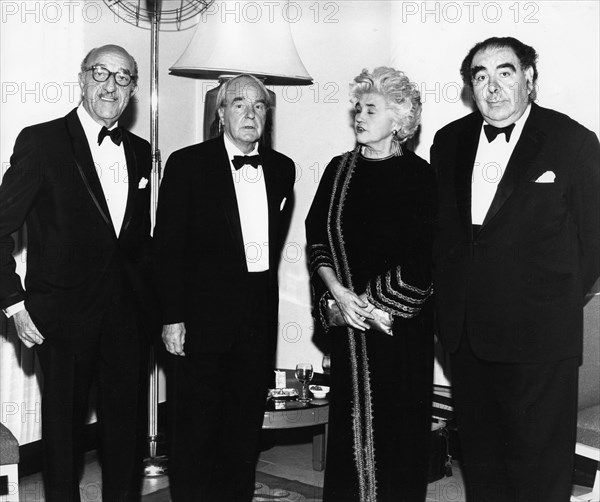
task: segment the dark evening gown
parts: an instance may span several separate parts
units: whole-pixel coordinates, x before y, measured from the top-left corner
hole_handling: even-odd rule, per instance
[[[393,336],[370,330],[364,333],[345,327],[329,328],[331,347],[331,400],[324,493],[324,502],[425,501],[427,485],[431,414],[433,342],[431,263],[432,218],[435,210],[434,177],[428,164],[407,149],[402,156],[378,160],[365,159],[355,150],[332,160],[324,173],[306,221],[309,261],[315,306],[315,317],[323,321],[322,309],[328,294],[316,271],[321,265],[333,268],[341,282],[359,295],[366,291],[371,302],[394,316]]]

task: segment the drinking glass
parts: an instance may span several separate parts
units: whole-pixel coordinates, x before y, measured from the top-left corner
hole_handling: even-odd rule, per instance
[[[301,402],[308,402],[311,400],[308,396],[308,383],[312,380],[313,374],[313,369],[312,364],[308,363],[298,363],[296,366],[295,373],[296,379],[302,384],[300,397],[299,400]]]

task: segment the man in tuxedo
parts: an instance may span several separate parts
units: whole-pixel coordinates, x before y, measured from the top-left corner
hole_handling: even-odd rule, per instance
[[[255,466],[266,397],[268,371],[271,367],[276,340],[278,301],[277,269],[292,197],[295,173],[293,161],[280,153],[258,145],[265,128],[270,98],[262,82],[250,75],[240,75],[222,85],[217,97],[218,114],[223,133],[216,138],[174,152],[168,160],[160,191],[155,232],[158,278],[164,324],[162,337],[170,358],[171,367],[168,376],[168,397],[171,415],[170,489],[173,501],[252,501]]]
[[[79,82],[82,93],[81,105],[62,118],[25,128],[18,136],[8,170],[0,187],[0,307],[14,319],[18,335],[25,345],[34,346],[43,372],[42,427],[44,454],[45,500],[59,502],[80,501],[79,482],[83,428],[88,412],[87,400],[92,378],[98,379],[97,410],[102,467],[103,501],[133,501],[139,494],[134,485],[137,405],[143,334],[140,328],[148,303],[151,274],[150,209],[150,148],[147,142],[116,124],[136,90],[138,74],[135,59],[119,46],[107,45],[91,50],[82,62]],[[27,232],[27,266],[24,290],[15,271],[13,233],[25,225]]]
[[[434,253],[436,298],[440,339],[450,354],[453,395],[469,501],[569,501],[572,479],[576,425],[578,369],[582,350],[582,311],[584,297],[600,274],[600,147],[597,136],[564,114],[535,105],[537,51],[514,38],[491,38],[474,46],[463,62],[461,72],[466,85],[471,89],[478,111],[448,125],[436,133],[430,159],[439,176],[439,212]]]

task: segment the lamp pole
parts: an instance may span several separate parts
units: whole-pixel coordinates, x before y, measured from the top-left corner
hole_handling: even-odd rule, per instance
[[[152,163],[151,182],[151,223],[153,229],[155,224],[161,171],[161,158],[158,143],[158,49],[160,14],[161,10],[160,6],[161,0],[153,0],[153,11],[151,21],[151,97],[150,138]],[[149,478],[163,475],[167,473],[166,456],[157,456],[158,432],[158,367],[153,340],[150,345],[148,365],[149,373],[148,406],[148,441],[149,455],[144,461],[144,475]]]

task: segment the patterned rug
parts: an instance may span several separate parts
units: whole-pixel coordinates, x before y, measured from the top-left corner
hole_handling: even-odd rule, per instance
[[[281,502],[320,502],[322,499],[322,488],[297,481],[278,477],[257,471],[256,486],[253,502],[268,502],[272,501]]]
[[[322,488],[310,485],[293,480],[278,477],[257,471],[256,476],[256,488],[253,502],[320,502],[322,499]],[[170,502],[170,497],[168,488],[163,489],[146,495],[142,498],[142,502]]]

